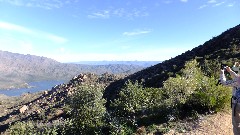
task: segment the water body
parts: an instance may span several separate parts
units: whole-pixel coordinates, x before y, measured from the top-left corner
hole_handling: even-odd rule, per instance
[[[55,80],[51,81],[43,81],[35,82],[27,83],[31,86],[33,87],[29,88],[21,88],[17,89],[5,90],[0,90],[0,94],[3,94],[9,96],[19,96],[25,93],[33,93],[46,90],[49,90],[56,85],[62,84],[66,82],[64,81],[58,81]]]

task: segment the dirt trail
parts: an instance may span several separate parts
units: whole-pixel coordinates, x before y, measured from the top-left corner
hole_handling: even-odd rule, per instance
[[[231,118],[231,112],[221,112],[216,114],[207,116],[203,118],[199,121],[199,125],[196,126],[198,127],[189,132],[183,133],[176,133],[173,131],[171,131],[168,133],[164,135],[233,135],[232,129]]]

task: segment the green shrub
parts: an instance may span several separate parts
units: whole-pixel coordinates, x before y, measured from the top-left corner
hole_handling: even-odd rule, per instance
[[[192,111],[196,110],[201,113],[209,111],[218,111],[225,107],[225,106],[229,104],[230,95],[231,93],[229,89],[221,85],[217,85],[216,86],[217,82],[214,76],[211,77],[205,76],[199,67],[197,62],[195,61],[197,60],[193,60],[191,61],[190,61],[185,64],[185,68],[181,70],[181,75],[178,76],[174,78],[170,78],[164,82],[164,84],[163,89],[167,96],[167,105],[173,109],[173,114],[175,117],[179,117],[183,115],[190,114],[192,113]]]
[[[37,132],[37,130],[32,122],[18,122],[16,123],[10,127],[9,132],[11,135],[20,135],[22,134],[27,135],[36,134]]]
[[[12,135],[40,135],[38,134],[45,135],[56,135],[58,134],[59,126],[58,124],[54,123],[39,123],[31,121],[26,121],[28,122],[17,122],[9,128],[7,132]]]
[[[102,129],[104,126],[104,117],[106,113],[106,109],[104,105],[105,105],[106,101],[102,98],[103,93],[101,88],[91,86],[83,85],[84,86],[79,86],[78,88],[70,99],[70,100],[69,104],[71,109],[70,113],[72,116],[72,120],[71,122],[72,126],[68,133],[75,134],[100,134]]]
[[[175,78],[171,77],[163,83],[163,91],[167,97],[165,102],[168,107],[171,108],[170,117],[174,118],[174,119],[179,117],[182,114],[180,113],[185,113],[183,109],[183,108],[185,104],[188,100],[189,98],[195,91],[199,86],[201,82],[207,78],[208,77],[205,77],[198,66],[198,64],[196,60],[191,61],[187,62],[186,63],[184,69],[183,68],[180,72],[180,75],[177,75]]]
[[[142,84],[141,84],[137,82],[134,83],[130,81],[129,80],[121,90],[119,94],[117,99],[112,102],[111,105],[112,111],[113,109],[112,115],[118,122],[117,121],[118,124],[128,126],[134,129],[138,126],[141,125],[156,123],[165,119],[166,115],[165,111],[168,110],[165,108],[167,108],[164,102],[164,97],[161,89],[157,88],[143,88]]]
[[[125,84],[124,88],[122,88],[120,93],[119,94],[119,98],[115,99],[110,105],[113,110],[110,114],[112,117],[110,123],[112,127],[113,128],[119,132],[127,132],[125,131],[129,128],[124,128],[130,126],[128,127],[136,128],[136,116],[139,111],[145,106],[141,105],[145,103],[142,100],[146,99],[142,97],[143,95],[142,86],[137,83],[139,82],[133,83],[130,81],[129,81]]]
[[[219,111],[223,109],[227,106],[229,106],[231,94],[231,88],[228,88],[221,85],[216,85],[216,80],[212,77],[213,78],[208,78],[204,83],[200,83],[200,87],[198,87],[194,93],[193,93],[189,99],[188,104],[190,107],[195,109],[201,112],[203,112],[207,110],[212,111]]]

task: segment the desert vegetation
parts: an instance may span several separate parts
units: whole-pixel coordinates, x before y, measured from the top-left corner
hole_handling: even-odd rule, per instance
[[[109,107],[106,107],[106,101],[103,97],[104,89],[104,85],[90,84],[81,84],[75,85],[71,95],[67,95],[67,99],[61,102],[65,114],[64,114],[62,118],[54,119],[47,118],[48,116],[34,117],[38,119],[31,119],[21,122],[19,121],[12,124],[6,132],[10,134],[32,134],[36,133],[43,134],[133,134],[141,131],[144,134],[152,132],[165,133],[170,129],[167,125],[172,122],[182,120],[186,118],[197,118],[199,114],[217,112],[227,107],[230,99],[231,89],[225,87],[221,85],[216,85],[218,79],[206,76],[201,70],[196,60],[193,60],[186,62],[185,66],[176,77],[171,77],[164,82],[162,88],[144,87],[142,83],[137,81],[132,83],[129,79],[121,89],[116,99],[111,102]],[[55,108],[49,108],[53,113]],[[55,100],[55,107],[57,103]],[[44,113],[40,115],[47,115]]]

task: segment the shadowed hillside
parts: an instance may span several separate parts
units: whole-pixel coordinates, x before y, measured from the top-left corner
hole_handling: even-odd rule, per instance
[[[218,76],[219,71],[221,63],[228,64],[226,65],[232,66],[235,61],[240,61],[240,24],[224,32],[218,36],[214,37],[210,40],[199,46],[179,55],[174,58],[164,61],[158,64],[135,73],[123,79],[113,83],[107,88],[103,96],[109,100],[113,100],[119,91],[119,90],[124,84],[128,80],[137,81],[142,82],[145,87],[157,87],[157,88],[162,86],[164,81],[171,77],[175,77],[178,72],[184,67],[185,62],[196,58],[199,63],[201,67],[208,76]]]

